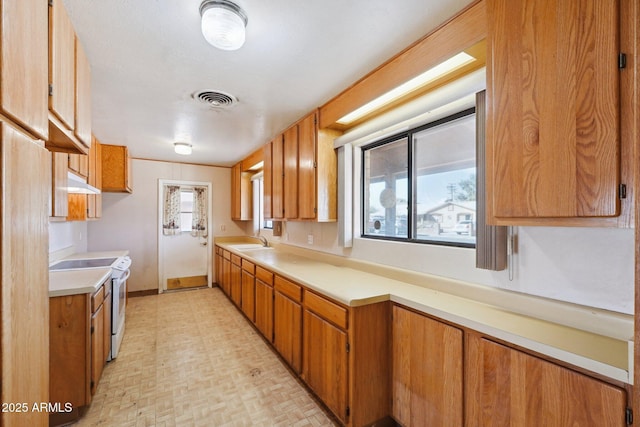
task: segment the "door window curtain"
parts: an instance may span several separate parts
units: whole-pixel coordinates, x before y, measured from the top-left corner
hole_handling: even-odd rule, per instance
[[[193,200],[192,223],[191,235],[195,237],[207,237],[207,224],[208,220],[207,215],[207,187],[193,187]]]
[[[176,235],[180,234],[180,186],[174,185],[165,185],[164,190],[163,221],[163,235]]]

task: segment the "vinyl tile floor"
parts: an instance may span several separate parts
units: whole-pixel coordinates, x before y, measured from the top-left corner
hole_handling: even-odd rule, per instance
[[[96,393],[88,410],[76,425],[81,426],[275,426],[332,426],[337,425],[243,316],[222,293],[219,288],[206,288],[129,299],[126,314],[126,332],[118,357],[106,366]]]

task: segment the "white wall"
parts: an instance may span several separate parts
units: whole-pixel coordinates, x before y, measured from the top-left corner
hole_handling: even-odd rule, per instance
[[[542,227],[518,227],[518,253],[513,257],[514,277],[510,282],[508,271],[495,272],[475,269],[475,251],[470,249],[356,238],[352,249],[344,249],[338,246],[336,224],[319,224],[295,222],[287,222],[281,242],[311,249],[421,272],[428,273],[498,288],[630,314],[634,312],[634,231],[629,229]],[[313,244],[308,244],[309,234],[313,235]]]
[[[132,273],[129,285],[129,291],[158,289],[158,179],[212,182],[212,193],[211,198],[213,217],[212,233],[214,237],[244,235],[244,225],[235,223],[231,220],[230,201],[231,172],[229,168],[193,165],[133,159],[133,193],[103,193],[103,219],[88,223],[88,251],[129,249],[132,260]]]
[[[49,251],[50,255],[59,251],[67,250],[71,253],[77,253],[86,252],[87,246],[87,222],[81,221],[74,221],[68,222],[49,222]]]

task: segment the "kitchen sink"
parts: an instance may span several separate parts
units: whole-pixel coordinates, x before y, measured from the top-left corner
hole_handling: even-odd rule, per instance
[[[249,243],[245,244],[237,244],[229,245],[235,249],[240,250],[256,249],[265,248],[261,243]]]

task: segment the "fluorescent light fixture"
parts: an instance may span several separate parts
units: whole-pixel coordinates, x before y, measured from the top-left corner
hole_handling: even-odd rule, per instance
[[[188,155],[192,154],[192,145],[188,143],[182,142],[175,142],[174,145],[174,151],[178,154],[184,155]]]
[[[337,123],[345,125],[349,124],[384,106],[433,81],[475,60],[476,59],[463,51],[449,59],[433,67],[421,74],[386,93],[348,114],[339,119]]]
[[[83,179],[72,172],[68,172],[68,179],[67,192],[73,194],[99,194],[102,192],[98,189],[90,185]]]
[[[245,43],[245,30],[248,20],[246,13],[236,4],[227,0],[205,0],[200,4],[201,24],[202,33],[207,42],[216,47],[223,50],[237,50]]]

